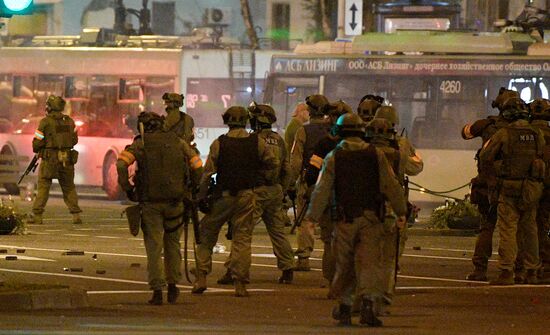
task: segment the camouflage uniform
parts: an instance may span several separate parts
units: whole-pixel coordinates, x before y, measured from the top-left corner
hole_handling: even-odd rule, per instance
[[[379,213],[375,212],[369,204],[358,217],[350,217],[346,216],[336,224],[335,231],[334,249],[336,260],[336,271],[332,285],[332,291],[339,299],[341,312],[345,309],[349,312],[353,299],[354,292],[363,299],[362,314],[362,323],[372,324],[373,320],[363,320],[363,311],[368,308],[372,312],[374,303],[383,296],[386,286],[380,260],[382,256],[380,245],[381,238],[385,228],[380,222]],[[307,215],[308,220],[318,221],[322,216],[324,211],[329,204],[332,195],[335,190],[339,208],[344,207],[345,212],[347,202],[340,198],[338,180],[344,181],[348,185],[355,182],[346,179],[358,177],[357,172],[350,174],[338,173],[338,152],[365,150],[369,152],[369,159],[362,159],[354,163],[365,162],[375,169],[358,169],[367,175],[361,180],[366,180],[373,185],[378,185],[378,190],[354,196],[364,199],[364,194],[372,194],[379,192],[389,200],[395,212],[400,216],[405,216],[406,208],[403,191],[383,153],[358,137],[348,137],[339,143],[337,148],[325,158],[321,175],[312,195],[312,200]]]
[[[237,128],[230,128],[227,134],[217,139],[212,143],[201,182],[201,188],[199,199],[204,198],[205,190],[210,183],[210,177],[217,172],[216,190],[221,192],[221,196],[215,200],[209,213],[204,216],[200,224],[201,243],[196,248],[196,272],[197,276],[192,293],[202,293],[206,288],[206,275],[212,271],[212,253],[222,226],[229,221],[233,224],[230,269],[231,273],[235,282],[236,296],[243,296],[248,295],[244,286],[249,280],[249,274],[251,262],[251,243],[254,224],[253,218],[256,205],[256,197],[253,190],[254,183],[259,169],[272,169],[277,164],[276,159],[270,151],[266,149],[265,143],[257,140],[256,144],[248,142],[240,146],[241,154],[246,156],[247,162],[235,162],[236,157],[223,152],[221,142],[233,139],[246,139],[252,142],[257,135],[250,135],[244,128],[245,124]],[[220,182],[220,176],[222,172],[229,178],[238,179],[248,186],[234,191],[225,188]],[[220,165],[222,157],[226,160],[224,164],[240,164],[241,168],[230,169],[223,172]],[[257,153],[247,151],[255,144]],[[231,107],[227,110],[236,109],[242,107]]]
[[[499,262],[498,266],[501,272],[498,278],[490,283],[501,285],[510,285],[514,283],[513,268],[518,252],[518,239],[523,242],[523,265],[527,272],[527,278],[532,284],[536,279],[536,271],[539,267],[538,244],[537,229],[535,219],[538,202],[542,193],[542,180],[544,176],[544,163],[541,159],[544,145],[544,138],[542,134],[530,126],[528,121],[520,119],[497,131],[489,141],[487,141],[480,153],[480,164],[493,163],[498,178],[497,187],[498,196],[497,219],[497,225],[499,229]]]
[[[544,181],[544,188],[537,211],[536,218],[538,234],[539,250],[539,255],[542,266],[542,271],[547,270],[546,271],[550,270],[550,240],[548,236],[548,233],[550,229],[550,128],[548,125],[548,121],[544,120],[535,120],[531,122],[534,128],[539,129],[543,133],[546,145],[543,154],[544,161],[546,162],[546,175]],[[538,278],[542,278],[542,274]]]
[[[185,113],[180,111],[179,107],[183,106],[183,95],[175,93],[164,93],[163,98],[166,105],[166,111],[167,115],[165,119],[163,127],[164,131],[174,131],[178,136],[183,139],[188,143],[192,143],[194,139],[193,129],[194,127],[194,121],[192,117]]]
[[[481,169],[478,158],[478,176],[472,180],[471,199],[472,203],[476,204],[481,215],[481,221],[479,233],[477,237],[472,259],[475,269],[467,278],[469,280],[486,280],[486,276],[488,261],[492,254],[492,241],[497,219],[497,214],[496,205],[491,207],[489,196],[493,191],[496,186],[496,177],[493,169],[491,165],[484,169]],[[480,137],[483,145],[500,129],[508,125],[509,121],[500,116],[489,116],[488,118],[479,120],[464,126],[461,133],[464,140],[469,140]]]
[[[119,156],[117,161],[118,181],[124,191],[131,194],[135,192],[141,207],[143,236],[147,257],[148,283],[153,291],[157,294],[161,294],[160,290],[168,283],[169,287],[169,302],[174,302],[178,291],[175,286],[181,280],[181,250],[180,239],[183,229],[184,197],[187,193],[185,185],[187,171],[191,171],[191,177],[197,185],[202,171],[202,160],[186,142],[170,132],[163,132],[160,128],[144,133],[144,140],[138,135],[134,140]],[[134,178],[135,188],[129,183],[128,167],[132,164],[137,161],[136,177]],[[155,304],[162,304],[162,294],[159,299],[154,296],[150,303]],[[170,294],[176,294],[175,298],[171,298]],[[164,255],[164,270],[163,265],[162,255]]]
[[[329,131],[329,123],[322,117],[311,115],[310,122],[297,130],[290,157],[290,161],[292,172],[292,180],[296,182],[297,204],[297,212],[301,213],[308,197],[312,190],[307,185],[302,174],[311,157],[312,151],[315,146]],[[295,253],[298,257],[299,263],[300,268],[302,260],[309,258],[314,248],[314,230],[309,225],[301,225],[297,233],[297,239],[298,247]],[[328,213],[321,219],[326,227],[331,219]],[[309,264],[301,270],[308,270]]]
[[[78,137],[75,131],[75,123],[70,117],[62,113],[66,102],[60,97],[49,96],[47,104],[48,115],[41,120],[35,134],[32,144],[34,152],[39,154],[41,159],[38,176],[37,194],[32,207],[35,223],[42,223],[42,214],[48,200],[52,179],[58,179],[61,188],[63,193],[63,199],[69,210],[73,215],[73,223],[82,223],[79,214],[82,212],[78,204],[78,199],[74,182],[74,176],[75,172],[74,165],[76,162],[77,152],[72,148],[78,143]]]

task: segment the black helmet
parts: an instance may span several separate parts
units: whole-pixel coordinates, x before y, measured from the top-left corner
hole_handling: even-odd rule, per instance
[[[315,95],[311,95],[307,97],[306,96],[305,102],[308,107],[308,110],[310,114],[310,116],[322,116],[323,114],[323,107],[330,102],[328,100],[324,95],[316,94]]]
[[[392,124],[387,120],[383,118],[375,118],[367,124],[366,128],[367,134],[371,137],[379,137],[383,138],[392,139],[396,133],[394,129]]]
[[[138,116],[138,131],[141,132],[140,128],[143,124],[143,132],[149,133],[157,131],[161,129],[163,125],[164,119],[163,117],[153,112],[141,112]]]
[[[63,111],[65,107],[66,103],[66,101],[60,96],[50,95],[47,100],[46,102],[46,106],[49,112],[50,111]]]
[[[374,118],[376,111],[381,105],[381,104],[378,100],[372,99],[366,99],[361,101],[357,108],[357,112],[362,118],[366,122],[371,120]]]
[[[364,122],[361,117],[357,114],[351,113],[346,113],[341,115],[336,122],[335,126],[336,134],[342,137],[347,137],[356,136],[360,137],[364,136],[365,132],[365,126]]]
[[[375,114],[374,119],[379,118],[381,118],[387,120],[392,126],[392,127],[398,124],[399,122],[399,117],[394,107],[390,106],[383,106],[379,107]]]
[[[255,119],[258,122],[266,124],[271,124],[277,121],[275,110],[269,105],[263,104],[257,104],[254,101],[248,108],[250,114],[251,119]]]
[[[503,103],[507,100],[511,98],[518,98],[519,100],[520,96],[519,93],[516,91],[506,89],[503,87],[501,87],[497,96],[493,102],[492,103],[492,107],[494,108],[498,108],[502,113],[503,109]]]
[[[249,113],[245,107],[239,106],[230,106],[222,115],[223,120],[224,124],[231,126],[237,126],[246,127],[247,122],[249,119]]]
[[[539,98],[532,101],[532,102],[528,104],[529,110],[533,119],[539,119],[543,120],[550,121],[550,100],[546,99]]]
[[[338,100],[338,101],[327,103],[329,104],[324,105],[323,110],[323,114],[329,116],[333,117],[337,119],[340,116],[347,113],[351,113],[353,112],[351,107],[343,101],[342,100]]]
[[[166,92],[166,93],[163,94],[162,99],[166,102],[170,102],[174,103],[177,107],[182,107],[183,105],[184,96],[182,94]]]

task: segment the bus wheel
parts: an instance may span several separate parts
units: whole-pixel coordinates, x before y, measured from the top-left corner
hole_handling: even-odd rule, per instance
[[[3,183],[3,185],[7,192],[11,195],[18,195],[20,194],[20,190],[19,186],[15,183]],[[6,160],[2,159],[4,160],[0,160],[0,166],[3,165],[17,166],[19,161],[15,160]],[[14,154],[9,146],[4,146],[0,152],[1,155],[12,155]],[[14,171],[12,173],[16,174],[18,173]]]
[[[116,166],[117,157],[112,151],[104,158],[103,171],[103,188],[107,195],[110,200],[120,200],[124,199],[124,195],[118,184],[118,176]]]

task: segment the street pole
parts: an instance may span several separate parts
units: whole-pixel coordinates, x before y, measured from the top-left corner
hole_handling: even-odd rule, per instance
[[[337,31],[337,38],[344,38],[345,36],[345,26],[344,28],[345,22],[345,0],[338,0],[338,10]]]

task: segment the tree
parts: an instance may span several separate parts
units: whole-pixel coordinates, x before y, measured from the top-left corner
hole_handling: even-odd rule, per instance
[[[248,0],[240,0],[241,6],[241,11],[243,18],[247,34],[249,38],[251,46],[251,49],[255,49],[259,48],[259,43],[257,34],[254,28],[252,17],[250,13],[250,8]]]
[[[336,35],[335,25],[336,27],[335,17],[331,14],[337,12],[337,1],[325,0],[302,0],[302,6],[305,11],[309,13],[309,19],[313,22],[308,25],[308,33],[315,41],[333,39]]]

